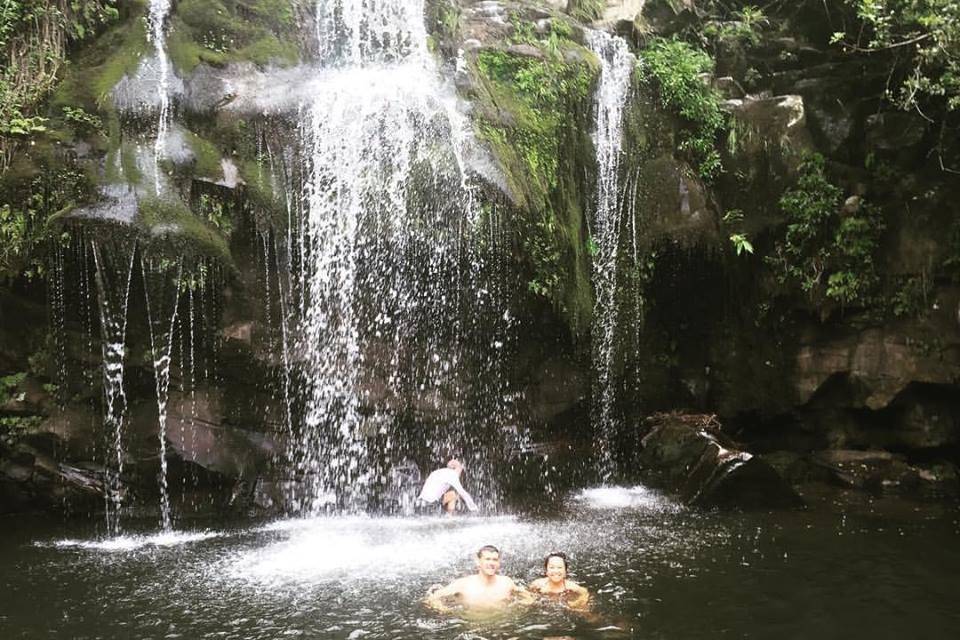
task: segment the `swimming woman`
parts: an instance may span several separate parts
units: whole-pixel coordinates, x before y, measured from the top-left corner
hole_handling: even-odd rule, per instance
[[[568,572],[568,558],[563,552],[551,552],[544,560],[545,577],[534,580],[529,586],[529,591],[543,595],[561,598],[571,609],[584,609],[589,601],[590,594],[586,588],[567,578]]]

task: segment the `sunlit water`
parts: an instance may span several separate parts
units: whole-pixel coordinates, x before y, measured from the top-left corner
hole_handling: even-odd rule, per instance
[[[0,632],[2,638],[540,638],[711,638],[715,637],[792,638],[954,638],[960,615],[956,602],[956,576],[960,570],[960,525],[955,508],[907,513],[903,518],[845,515],[832,512],[788,512],[776,514],[724,514],[688,511],[643,488],[589,490],[569,499],[559,514],[547,519],[508,515],[452,519],[351,517],[282,521],[256,526],[197,526],[190,531],[101,539],[56,522],[17,531],[23,518],[0,520]],[[503,572],[526,583],[539,576],[543,555],[558,548],[572,555],[574,577],[595,594],[591,611],[580,615],[546,602],[527,608],[515,607],[490,620],[467,613],[443,617],[424,608],[421,599],[430,586],[473,571],[472,555],[479,546],[491,543],[503,549]]]

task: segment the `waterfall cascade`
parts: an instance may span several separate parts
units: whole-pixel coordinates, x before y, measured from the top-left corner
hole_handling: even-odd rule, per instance
[[[596,435],[596,450],[604,478],[609,479],[614,467],[613,446],[618,430],[618,422],[615,408],[616,386],[613,376],[617,351],[617,338],[622,324],[620,315],[622,274],[620,266],[626,238],[636,242],[635,215],[628,205],[632,200],[625,197],[621,176],[621,166],[624,110],[636,61],[623,38],[599,31],[590,31],[586,42],[601,61],[601,75],[595,98],[596,124],[594,139],[597,156],[597,187],[592,234],[599,246],[594,261],[593,277],[596,295],[592,333],[594,381],[592,419]]]
[[[303,510],[315,510],[334,495],[349,503],[362,504],[375,480],[372,471],[400,444],[385,424],[398,409],[397,398],[415,396],[424,404],[462,403],[460,375],[464,322],[470,322],[467,297],[477,266],[468,241],[475,220],[458,147],[467,134],[452,88],[441,81],[436,64],[428,52],[422,0],[375,3],[358,0],[324,0],[317,5],[317,39],[321,44],[316,94],[302,112],[305,153],[309,161],[299,235],[304,258],[300,286],[302,296],[299,345],[306,362],[301,381],[307,401],[293,456],[305,481],[290,498]],[[449,413],[451,434],[463,432],[458,408]],[[375,461],[365,443],[384,435]]]

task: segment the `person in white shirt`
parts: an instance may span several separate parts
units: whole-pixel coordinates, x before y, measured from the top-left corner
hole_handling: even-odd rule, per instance
[[[437,469],[429,474],[424,483],[419,496],[419,500],[427,504],[439,503],[448,516],[455,512],[461,498],[470,511],[476,511],[478,507],[468,492],[463,488],[460,479],[464,469],[462,463],[455,459],[450,459],[445,468]]]

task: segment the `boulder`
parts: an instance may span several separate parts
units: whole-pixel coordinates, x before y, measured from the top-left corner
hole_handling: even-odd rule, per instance
[[[926,134],[928,126],[921,116],[915,113],[898,111],[885,113],[874,114],[866,118],[866,142],[869,148],[885,151],[895,151],[914,146],[920,143]]]
[[[685,503],[704,507],[767,508],[802,506],[802,500],[774,468],[765,461],[739,448],[720,432],[720,425],[714,416],[674,414],[658,414],[646,420],[650,430],[643,439],[640,460],[642,471],[650,481],[671,493],[678,495]]]
[[[752,156],[768,150],[771,146],[780,150],[789,150],[799,157],[802,152],[814,149],[807,126],[806,111],[804,100],[800,95],[785,95],[759,98],[748,95],[745,99],[730,99],[725,102],[725,106],[737,122],[737,126],[744,132],[738,138],[740,150]]]
[[[912,465],[901,455],[875,450],[828,450],[814,454],[809,458],[812,465],[828,472],[830,481],[841,487],[871,492],[877,494],[889,493],[928,496],[956,496],[958,489],[958,476],[956,467],[948,461],[925,465]]]
[[[640,14],[637,18],[643,30],[651,30],[665,36],[671,35],[694,23],[697,19],[697,12],[695,3],[691,0],[647,0],[642,3]]]

